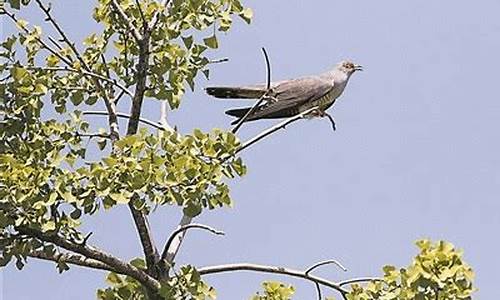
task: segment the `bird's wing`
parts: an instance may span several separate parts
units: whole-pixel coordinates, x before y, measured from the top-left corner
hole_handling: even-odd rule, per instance
[[[271,94],[275,99],[262,107],[252,115],[249,119],[256,119],[270,117],[286,117],[294,115],[298,113],[297,108],[310,101],[316,100],[326,95],[334,86],[333,81],[320,76],[312,76],[298,79],[284,81],[276,83],[272,88],[273,92]]]

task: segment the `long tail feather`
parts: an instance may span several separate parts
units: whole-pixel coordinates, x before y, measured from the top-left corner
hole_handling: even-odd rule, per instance
[[[223,98],[228,99],[226,98],[241,99],[256,99],[261,97],[265,92],[265,87],[256,86],[254,87],[208,87],[205,89],[208,94],[217,98]]]

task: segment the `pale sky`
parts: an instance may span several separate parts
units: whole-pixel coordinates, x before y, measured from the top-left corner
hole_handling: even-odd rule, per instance
[[[499,242],[497,230],[500,226],[500,100],[498,96],[500,54],[500,2],[496,0],[470,1],[457,0],[427,1],[341,1],[260,0],[246,2],[255,12],[254,22],[249,26],[238,20],[229,35],[221,35],[220,50],[213,53],[213,58],[229,57],[230,62],[213,67],[211,81],[200,79],[197,92],[186,95],[180,111],[171,114],[170,122],[186,133],[197,127],[207,130],[213,127],[228,128],[230,119],[223,113],[225,109],[245,104],[241,102],[217,101],[206,96],[200,88],[212,84],[248,84],[265,81],[265,69],[260,47],[265,46],[270,55],[274,80],[324,72],[346,57],[365,66],[365,71],[354,74],[342,97],[330,112],[335,116],[338,130],[333,133],[327,120],[298,121],[244,152],[243,157],[249,169],[248,176],[231,182],[234,208],[206,212],[197,221],[225,231],[227,236],[215,237],[203,232],[190,232],[178,257],[178,264],[201,266],[235,262],[250,262],[304,269],[318,261],[335,258],[349,269],[345,274],[328,265],[316,273],[333,280],[362,276],[379,276],[383,265],[407,266],[417,252],[414,241],[420,238],[444,239],[464,250],[465,260],[475,269],[478,291],[473,298],[498,299]],[[3,272],[3,295],[5,300],[58,299],[93,299],[97,287],[104,287],[104,273],[75,267],[61,276],[52,264],[32,260],[21,273],[12,265]],[[123,258],[139,257],[141,251],[129,212],[123,207],[91,219],[86,228],[94,232],[90,242]],[[272,279],[294,284],[297,290],[295,299],[315,299],[315,288],[311,283],[283,277],[250,273],[229,273],[205,278],[218,290],[219,299],[246,299],[260,288],[260,281]],[[57,1],[52,8],[72,38],[79,40],[98,28],[90,19],[91,1]],[[157,245],[163,243],[180,218],[178,210],[170,207],[154,215],[153,222]],[[274,121],[260,121],[246,124],[239,133],[243,141],[271,125]],[[143,116],[155,120],[159,118],[158,102],[147,101]],[[6,33],[13,29],[1,18]],[[26,19],[33,19],[33,10],[28,10]],[[105,123],[95,117],[92,122]],[[324,288],[324,294],[333,295]]]

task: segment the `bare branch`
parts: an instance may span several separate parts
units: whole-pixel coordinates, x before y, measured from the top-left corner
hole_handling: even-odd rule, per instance
[[[166,129],[157,123],[146,119],[144,118],[139,118],[139,122],[146,124],[155,128],[162,131],[166,130]],[[103,115],[105,116],[109,114],[108,112],[104,111],[85,111],[81,113],[84,115]],[[116,116],[122,118],[130,119],[131,117],[130,115],[122,113],[116,113]]]
[[[235,151],[235,155],[236,154],[244,150],[262,139],[281,129],[283,129],[288,125],[292,123],[305,117],[305,116],[318,109],[317,105],[316,107],[311,108],[301,113],[289,118],[270,128],[262,132],[256,136],[251,139],[247,141],[239,148]]]
[[[76,134],[74,135],[81,137],[95,138],[95,137],[109,139],[111,138],[109,134],[105,133],[84,133],[76,132]]]
[[[169,131],[174,131],[174,130],[169,124],[167,120],[167,109],[168,111],[167,105],[167,101],[162,101],[160,104],[160,118],[159,123],[163,126],[164,130]]]
[[[266,99],[271,90],[271,69],[269,60],[268,55],[264,47],[262,47],[262,49],[264,56],[266,64],[267,77],[266,82],[267,80],[266,87],[266,91],[255,103],[246,114],[242,117],[231,131],[234,135],[236,133],[243,124],[249,117],[251,115],[255,112]]]
[[[181,226],[172,232],[172,233],[166,243],[163,251],[161,257],[162,260],[166,260],[168,256],[168,251],[171,247],[172,243],[177,236],[178,235],[192,228],[202,229],[210,232],[217,235],[224,235],[225,233],[221,231],[219,231],[211,227],[206,225],[193,223],[194,224],[189,224]]]
[[[129,204],[129,208],[133,218],[140,239],[144,254],[148,272],[151,275],[156,276],[156,263],[158,262],[159,258],[158,250],[154,244],[153,238],[151,233],[149,221],[144,213],[134,207],[133,200]]]
[[[165,260],[166,260],[167,265],[171,265],[173,262],[179,250],[185,236],[186,232],[185,230],[180,232],[182,233],[180,234],[176,234],[170,243],[169,247],[164,247],[167,248],[167,254],[164,259]],[[191,223],[193,218],[190,217],[184,214],[176,230],[178,230],[186,226]],[[162,257],[164,256],[162,252]]]
[[[107,253],[93,247],[87,245],[75,244],[55,234],[48,234],[31,228],[23,227],[17,227],[16,229],[20,234],[35,238],[45,242],[51,243],[65,249],[82,255],[88,258],[96,260],[110,266],[118,272],[129,276],[137,280],[142,284],[153,291],[157,291],[160,287],[160,283],[152,277],[142,270],[137,268],[132,265],[121,260]]]
[[[355,283],[358,283],[374,281],[383,281],[383,279],[378,277],[361,277],[359,278],[354,278],[342,281],[338,283],[340,287],[341,286],[348,285]]]
[[[327,112],[323,112],[324,115],[327,116],[332,126],[333,131],[337,130],[336,129],[336,126],[334,118],[329,114]]]
[[[210,60],[209,59],[208,64],[217,64],[227,62],[230,60],[227,58],[221,58],[223,59]]]
[[[334,260],[328,260],[326,261],[318,262],[306,270],[305,273],[307,275],[314,270],[319,267],[325,265],[330,264],[334,264],[344,271],[344,272],[348,270],[341,264],[338,261]],[[322,299],[322,295],[321,288],[318,282],[315,282],[318,298],[320,300]]]
[[[322,261],[315,264],[309,268],[307,269],[305,273],[308,274],[317,268],[324,265],[330,264],[334,264],[338,267],[343,271],[346,272],[347,270],[341,263],[336,260],[325,260],[327,261]]]
[[[113,7],[118,13],[123,20],[128,29],[132,32],[132,34],[138,43],[140,43],[143,39],[143,37],[139,32],[130,19],[120,6],[116,0],[111,0],[111,3]]]
[[[28,254],[29,257],[56,262],[63,262],[74,265],[95,269],[113,272],[117,272],[115,269],[106,264],[99,261],[87,258],[83,256],[69,253],[55,253],[52,255],[47,254],[45,251],[32,251],[32,252]]]
[[[342,288],[339,284],[329,280],[316,276],[307,274],[303,271],[296,270],[277,266],[260,265],[256,264],[242,263],[236,264],[230,264],[214,266],[204,267],[198,269],[199,275],[205,275],[228,272],[241,271],[252,271],[257,272],[279,274],[305,279],[333,289],[339,292],[344,295],[348,293],[348,291]]]

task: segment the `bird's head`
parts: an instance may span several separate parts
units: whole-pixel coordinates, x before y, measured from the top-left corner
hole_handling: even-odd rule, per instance
[[[344,60],[338,65],[338,69],[348,75],[350,75],[357,71],[362,71],[363,69],[363,67],[354,63],[353,62],[348,60]]]

